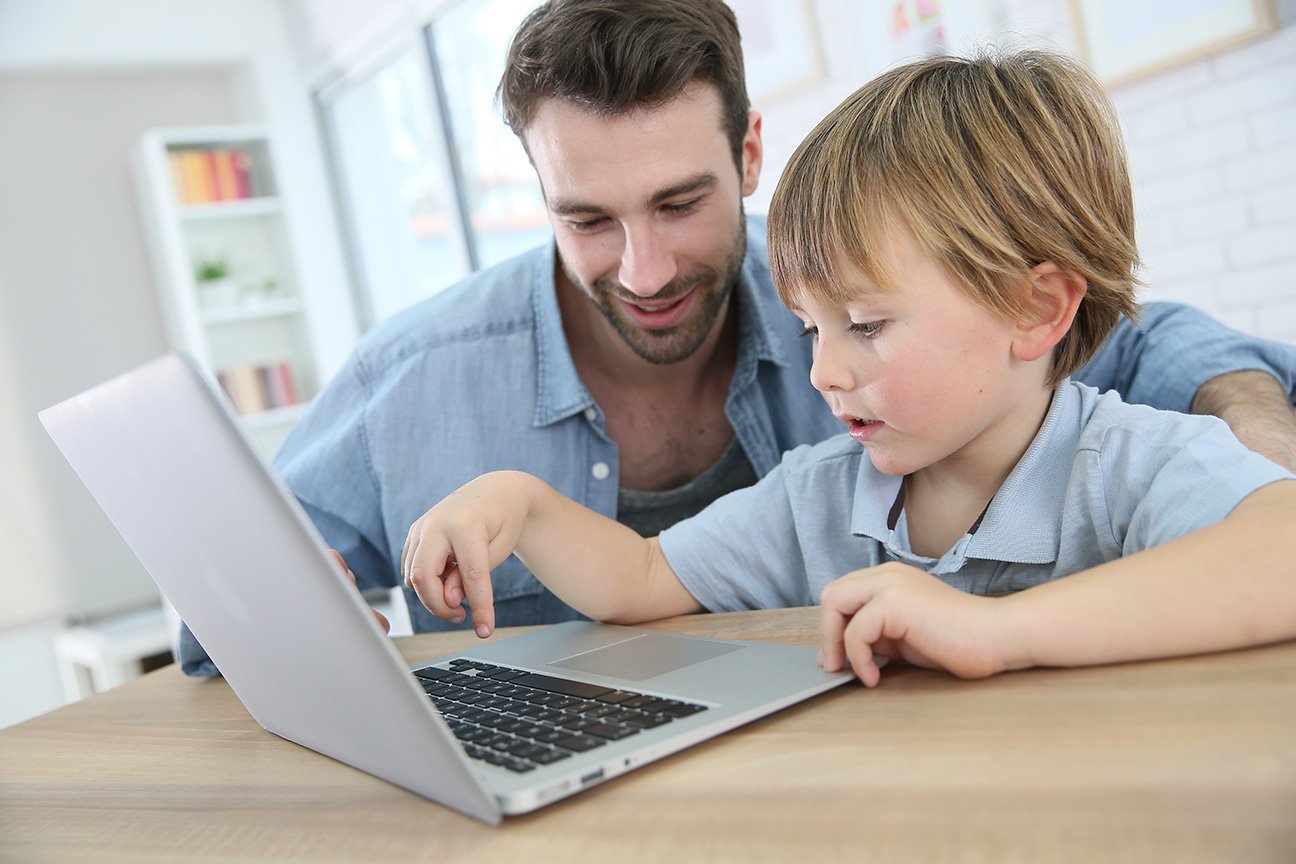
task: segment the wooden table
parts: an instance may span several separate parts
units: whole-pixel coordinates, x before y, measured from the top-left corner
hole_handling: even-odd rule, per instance
[[[912,667],[892,666],[875,691],[849,685],[495,829],[266,733],[249,718],[224,682],[191,680],[171,666],[103,694],[0,732],[0,862],[358,861],[517,864],[524,862],[720,861],[1195,862],[1296,862],[1296,642],[1191,659],[1078,670],[1033,670],[971,683]],[[799,609],[687,617],[653,625],[677,632],[815,644],[818,613]],[[433,657],[475,641],[469,633],[414,636],[397,641],[410,661]]]

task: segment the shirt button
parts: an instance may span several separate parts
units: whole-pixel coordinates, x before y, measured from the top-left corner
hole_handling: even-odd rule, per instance
[[[588,407],[584,412],[584,416],[588,421],[593,422],[597,418],[598,414],[597,410],[593,407]]]
[[[603,462],[597,462],[592,467],[591,471],[593,477],[597,480],[604,480],[609,476],[610,472],[609,466]]]

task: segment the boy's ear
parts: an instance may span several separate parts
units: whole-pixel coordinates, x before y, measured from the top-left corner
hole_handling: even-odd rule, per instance
[[[1018,321],[1012,347],[1013,357],[1025,361],[1034,361],[1046,355],[1068,332],[1087,289],[1087,281],[1076,271],[1064,270],[1052,262],[1044,262],[1031,269],[1029,279],[1027,305],[1027,314]]]

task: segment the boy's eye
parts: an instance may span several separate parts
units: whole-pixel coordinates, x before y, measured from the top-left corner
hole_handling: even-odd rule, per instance
[[[807,337],[816,338],[818,333],[818,328],[812,325],[804,325],[802,331],[797,335],[800,337]]]
[[[850,330],[863,336],[870,339],[878,336],[885,323],[881,321],[873,321],[869,322],[851,322]]]

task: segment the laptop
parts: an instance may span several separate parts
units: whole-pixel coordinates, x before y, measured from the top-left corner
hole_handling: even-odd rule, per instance
[[[431,663],[407,665],[378,625],[291,492],[255,453],[221,391],[190,357],[177,353],[164,356],[39,413],[47,431],[170,602],[189,625],[250,714],[265,730],[493,825],[503,816],[528,812],[849,681],[850,675],[819,670],[814,648],[686,636],[589,622],[571,622],[489,641]]]

